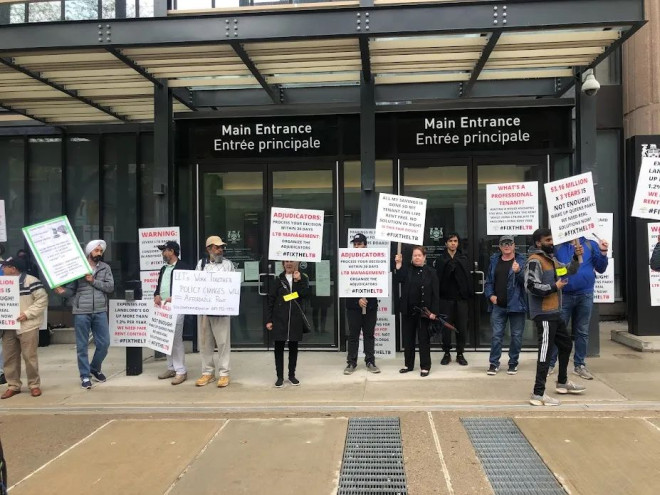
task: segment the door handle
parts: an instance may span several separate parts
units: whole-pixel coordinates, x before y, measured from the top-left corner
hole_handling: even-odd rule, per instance
[[[277,275],[273,273],[260,273],[259,275],[258,290],[258,294],[262,296],[267,296],[269,292],[263,292],[261,288],[265,286],[264,285],[262,278],[264,276],[269,276],[275,278],[276,278]]]
[[[485,274],[483,271],[476,269],[478,268],[478,264],[476,261],[474,264],[475,270],[471,271],[472,274],[478,274],[480,277],[481,290],[479,291],[475,291],[475,294],[479,294],[480,295],[485,293]]]

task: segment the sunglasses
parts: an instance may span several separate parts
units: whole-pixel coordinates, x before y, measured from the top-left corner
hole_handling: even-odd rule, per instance
[[[509,241],[505,241],[500,243],[500,246],[512,246],[513,244],[513,242]]]

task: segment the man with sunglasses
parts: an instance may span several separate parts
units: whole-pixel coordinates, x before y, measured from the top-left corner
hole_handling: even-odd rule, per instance
[[[508,375],[516,375],[518,368],[518,363],[526,317],[526,299],[524,285],[524,272],[525,258],[520,254],[516,253],[514,237],[509,235],[502,235],[499,240],[500,253],[494,254],[491,258],[484,289],[484,293],[489,305],[488,309],[491,314],[491,322],[492,336],[488,375],[496,375],[499,370],[502,350],[502,342],[508,320],[510,326],[511,340],[509,348]]]

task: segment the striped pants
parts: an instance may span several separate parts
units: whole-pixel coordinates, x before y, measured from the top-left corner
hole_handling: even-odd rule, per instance
[[[545,392],[546,380],[553,347],[556,345],[558,352],[558,382],[562,384],[567,383],[567,369],[572,348],[572,341],[565,324],[557,314],[557,319],[547,320],[540,318],[535,320],[537,330],[538,342],[538,355],[536,376],[534,388],[534,394],[542,396]]]

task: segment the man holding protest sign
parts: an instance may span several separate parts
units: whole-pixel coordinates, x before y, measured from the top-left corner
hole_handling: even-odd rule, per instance
[[[110,341],[108,319],[108,297],[114,290],[114,279],[110,266],[102,261],[103,255],[107,246],[104,240],[92,240],[85,246],[85,254],[93,272],[65,286],[54,288],[55,292],[71,300],[74,319],[78,365],[82,388],[91,389],[90,373],[98,382],[106,382],[106,377],[101,370],[103,361],[107,355]],[[88,354],[89,338],[90,329],[93,336],[96,348],[90,365]]]
[[[230,316],[222,316],[202,315],[200,320],[199,338],[202,357],[202,375],[196,382],[196,386],[200,387],[208,384],[215,380],[214,347],[218,347],[218,369],[219,379],[216,385],[221,388],[229,386],[230,380]],[[233,262],[223,257],[225,244],[219,236],[209,236],[206,241],[206,249],[209,257],[198,262],[195,270],[211,272],[234,272]]]
[[[173,275],[175,270],[186,270],[190,269],[187,265],[178,258],[180,251],[180,247],[178,243],[174,241],[168,241],[164,244],[156,247],[162,252],[163,259],[166,263],[160,270],[157,285],[154,294],[154,305],[160,306],[171,302],[172,287]],[[187,371],[185,365],[185,352],[183,340],[183,330],[185,315],[179,313],[176,317],[176,325],[173,343],[170,355],[167,355],[167,370],[157,376],[160,379],[165,379],[172,378],[171,385],[177,385],[183,383],[187,378]]]

